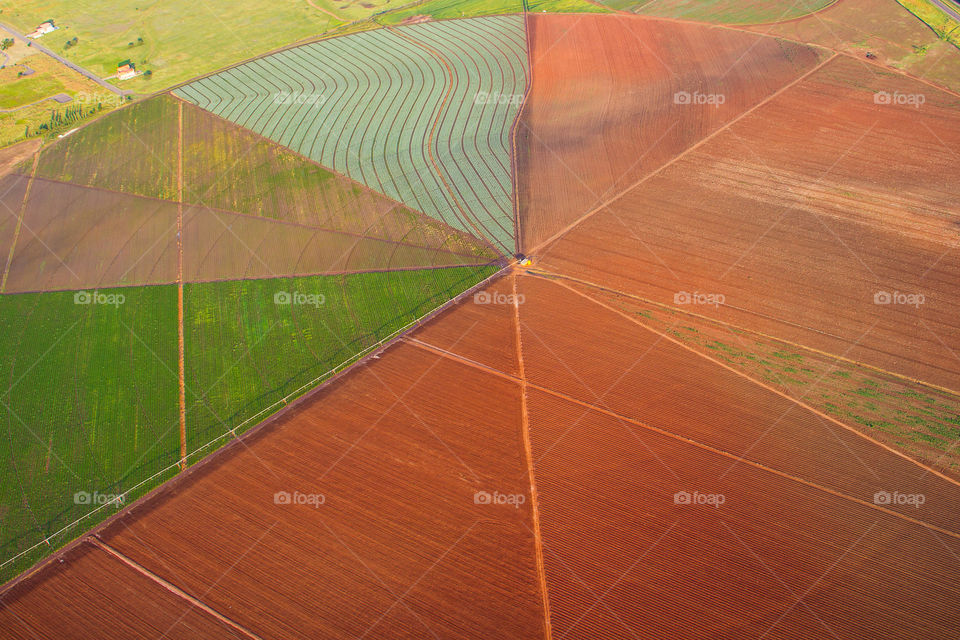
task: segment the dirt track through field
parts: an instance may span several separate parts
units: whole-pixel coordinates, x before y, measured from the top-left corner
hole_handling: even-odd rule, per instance
[[[27,183],[13,235],[3,274],[0,280],[0,295],[6,291],[6,285],[17,244],[20,234],[26,209],[27,203],[30,193],[37,171],[39,159],[39,155],[34,155],[31,173]]]

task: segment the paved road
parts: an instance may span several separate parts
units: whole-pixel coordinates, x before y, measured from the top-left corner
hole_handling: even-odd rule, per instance
[[[37,41],[28,39],[23,35],[8,25],[0,23],[0,28],[15,37],[27,42],[32,43],[32,47],[44,53],[70,68],[86,77],[112,92],[120,96],[125,95],[129,91],[124,91],[105,81],[95,74],[65,58],[57,54]]]

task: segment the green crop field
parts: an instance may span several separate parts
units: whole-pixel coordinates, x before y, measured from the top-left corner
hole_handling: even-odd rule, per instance
[[[465,232],[485,236],[505,253],[514,252],[512,194],[510,166],[510,130],[527,84],[525,33],[522,16],[495,17],[427,23],[361,33],[291,49],[220,73],[177,90],[178,95],[225,118],[279,142],[374,189]]]
[[[835,0],[798,0],[794,2],[778,2],[774,0],[655,0],[651,2],[623,0],[612,0],[603,2],[613,8],[631,11],[646,15],[676,18],[708,22],[735,24],[752,24],[781,21],[795,18],[811,13],[835,2]]]
[[[497,267],[489,266],[242,281],[187,285],[185,292],[185,340],[189,446],[191,450],[242,424],[249,428],[268,414],[265,410],[380,341],[497,271]],[[276,303],[286,294],[291,303]]]
[[[165,94],[118,110],[60,140],[42,153],[38,171],[39,176],[151,197],[170,199],[176,199],[177,143],[177,101]]]
[[[395,25],[418,16],[428,16],[436,20],[518,13],[523,13],[523,0],[428,0],[408,7],[399,8],[376,17],[377,22],[384,25]],[[582,0],[531,0],[528,4],[528,10],[532,12],[572,13],[587,12],[605,12],[604,7]]]
[[[0,477],[0,532],[0,559],[5,560],[42,540],[99,505],[74,499],[75,492],[119,494],[178,460],[179,450],[177,399],[177,335],[176,288],[168,286],[103,290],[99,294],[124,297],[77,305],[74,292],[8,295],[0,296],[0,418],[3,432],[0,448],[5,470]],[[37,559],[37,554],[30,554],[21,570]],[[11,577],[8,567],[3,568],[0,580]]]

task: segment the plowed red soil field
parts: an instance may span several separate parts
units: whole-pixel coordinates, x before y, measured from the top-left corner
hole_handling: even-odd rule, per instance
[[[519,288],[526,298],[520,312],[525,368],[530,383],[717,450],[729,455],[728,469],[746,464],[737,457],[872,504],[877,491],[927,495],[925,505],[891,505],[889,509],[943,528],[954,528],[954,515],[960,508],[960,485],[948,481],[814,412],[630,321],[624,317],[556,283],[525,276]],[[579,428],[575,421],[567,424],[573,430]]]
[[[105,543],[261,637],[306,638],[410,637],[473,638],[529,638],[542,636],[543,616],[536,579],[526,477],[521,445],[519,385],[402,344],[341,379],[334,389],[317,394],[287,418],[280,418],[242,446],[233,447],[130,514],[99,535]],[[59,589],[66,580],[83,580],[90,569],[69,562],[49,580]],[[521,496],[521,505],[476,503],[476,491]],[[35,613],[61,605],[55,598],[37,599]],[[284,490],[292,496],[290,504],[275,503],[275,494]],[[324,496],[313,503],[298,503],[297,495]]]
[[[951,612],[959,596],[960,540],[754,468],[739,466],[731,470],[726,459],[534,390],[530,396],[530,417],[554,638],[700,638],[740,640],[747,638],[859,638],[946,639],[956,637]],[[677,493],[691,495],[690,504],[677,504]],[[668,402],[686,402],[679,390]]]
[[[6,288],[7,292],[80,289],[131,284],[169,283],[176,279],[176,204],[169,202],[37,178],[33,183],[26,205],[23,224],[13,256]]]
[[[0,637],[33,640],[40,638],[54,638],[65,640],[86,640],[90,638],[155,640],[159,638],[182,639],[244,637],[225,623],[191,604],[90,543],[83,543],[65,555],[65,564],[51,564],[0,597]]]
[[[521,245],[528,251],[724,124],[816,66],[825,55],[822,51],[802,45],[732,30],[621,15],[531,15],[527,22],[533,72],[532,88],[517,130]]]
[[[960,190],[952,175],[960,142],[960,100],[905,78],[876,72],[852,60],[838,58],[593,216],[548,249],[539,266],[672,305],[682,292],[724,295],[725,305],[689,305],[690,310],[953,389],[960,388],[956,354],[960,352],[960,251],[960,216],[955,209]],[[882,90],[891,95],[925,95],[922,107],[875,104],[874,94]],[[875,304],[875,295],[890,294],[892,304]]]

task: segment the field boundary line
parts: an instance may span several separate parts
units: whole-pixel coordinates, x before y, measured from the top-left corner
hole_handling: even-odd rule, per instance
[[[187,444],[186,438],[185,399],[185,351],[184,326],[183,234],[183,103],[178,103],[178,155],[177,178],[178,199],[177,204],[177,246],[178,256],[177,279],[178,333],[178,406],[179,410],[180,462],[181,470],[186,467]]]
[[[84,539],[92,546],[104,552],[123,563],[138,573],[167,591],[197,607],[218,620],[254,640],[263,640],[261,637],[224,615],[220,613],[199,599],[191,595],[101,540],[93,535]]]
[[[640,296],[568,275],[537,268],[527,268],[526,273],[548,279],[562,279],[654,306],[667,311],[671,311],[728,328],[741,331],[815,354],[860,367],[907,382],[950,395],[960,400],[960,392],[929,382],[908,376],[870,364],[782,338],[766,333],[675,307]],[[845,340],[844,338],[801,325],[737,307],[730,306],[730,308],[757,315],[796,327],[840,340]]]
[[[425,350],[448,358],[487,372],[498,377],[514,383],[520,384],[523,380],[515,376],[479,362],[410,336],[406,336],[403,340],[407,343]]]
[[[501,249],[477,226],[481,225],[479,220],[474,221],[472,217],[461,204],[454,190],[449,184],[440,166],[436,160],[433,150],[433,140],[436,129],[444,114],[455,85],[456,75],[449,63],[438,51],[427,45],[391,26],[385,26],[386,30],[426,51],[442,63],[448,74],[448,83],[446,91],[432,124],[430,132],[427,138],[427,151],[431,162],[437,175],[467,224],[473,228],[478,238],[492,247],[499,253]]]
[[[795,342],[753,329],[748,329],[742,326],[669,305],[637,295],[571,276],[542,269],[526,269],[526,273],[543,278],[567,280],[595,289],[654,306],[667,311],[671,311],[728,328],[741,331],[815,354],[857,366],[884,375],[950,395],[960,400],[960,392],[929,382],[857,360]],[[787,323],[798,328],[816,332],[840,340],[844,338],[765,315],[762,317]],[[755,312],[738,307],[729,308],[751,313]]]
[[[529,253],[534,254],[546,249],[582,223],[597,213],[605,209],[650,179],[658,175],[668,168],[710,141],[749,115],[753,113],[823,68],[841,54],[835,52],[824,60],[748,109],[739,114],[735,117],[675,156],[662,165],[588,212],[530,250]]]
[[[236,440],[252,438],[266,427],[283,417],[301,403],[332,386],[343,376],[374,356],[402,341],[405,334],[421,326],[504,275],[509,267],[504,266],[481,281],[474,284],[450,299],[350,357],[232,428],[228,429],[192,451],[190,455],[198,454],[229,435],[234,438],[184,471],[183,475],[175,475],[151,489],[145,494],[88,531],[86,535],[95,535],[156,497],[171,486],[179,486],[179,482],[187,482],[193,474],[200,471],[221,456],[232,450]],[[49,564],[62,559],[64,554],[83,542],[83,537],[73,540],[0,586],[0,598],[11,589]],[[49,540],[63,534],[88,518],[108,507],[115,506],[115,502],[108,502],[100,505],[41,540],[13,556],[0,561],[0,568],[4,567],[45,544],[49,546]],[[180,467],[179,460],[124,491],[125,497],[165,474]],[[235,432],[252,421],[260,419],[254,425],[238,436]]]
[[[21,230],[27,204],[33,184],[35,180],[38,169],[40,155],[39,151],[34,153],[32,168],[22,200],[13,238],[0,284],[0,294],[4,293],[15,250]]]
[[[624,318],[630,322],[719,366],[773,393],[794,403],[804,409],[874,444],[932,474],[960,488],[960,481],[952,478],[871,437],[825,413],[818,410],[801,400],[797,399],[726,364],[694,349],[670,335],[644,325],[629,315],[603,302],[560,281],[542,278],[568,290]],[[960,534],[953,534],[956,538],[960,538]]]
[[[527,7],[527,0],[523,0],[524,41],[527,60],[527,82],[522,100],[511,128],[511,141],[513,154],[511,160],[511,166],[513,182],[513,198],[515,221],[515,250],[518,255],[523,245],[522,240],[520,209],[520,176],[519,159],[517,143],[517,132],[520,126],[522,117],[532,91],[534,80],[534,67],[532,56],[530,33],[530,22]]]
[[[535,548],[536,569],[541,593],[544,621],[544,640],[552,640],[552,633],[550,608],[543,549],[543,542],[540,523],[539,502],[530,430],[527,396],[528,383],[526,376],[523,356],[519,301],[517,287],[518,272],[514,270],[511,276],[513,293],[513,320],[515,335],[515,345],[520,385],[521,405],[521,430],[523,441],[525,461],[528,474],[531,497],[531,507]]]
[[[579,399],[569,395],[531,382],[526,382],[529,388],[658,434],[671,439],[688,444],[709,452],[778,476],[842,499],[850,501],[954,538],[960,539],[960,533],[945,529],[933,524],[923,521],[876,504],[788,473],[766,465],[670,431]],[[469,366],[521,383],[519,379],[495,371],[466,359],[419,341],[409,341],[412,345],[435,354],[461,363],[465,366]]]

